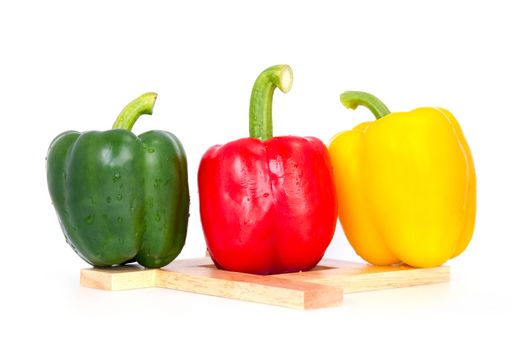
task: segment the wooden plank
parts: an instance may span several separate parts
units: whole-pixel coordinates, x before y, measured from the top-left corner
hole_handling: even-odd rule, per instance
[[[343,301],[343,294],[389,288],[404,287],[449,281],[449,267],[445,266],[424,269],[414,268],[405,265],[395,266],[376,266],[339,260],[325,259],[314,269],[310,271],[276,275],[264,276],[219,270],[213,264],[209,257],[203,258],[178,260],[161,269],[145,269],[137,265],[100,269],[94,268],[81,270],[81,286],[110,290],[120,290],[150,287],[161,287],[216,296],[302,309],[318,308],[341,305]]]
[[[341,305],[343,301],[343,289],[339,287],[333,287],[299,281],[290,281],[272,276],[264,276],[224,271],[209,267],[191,267],[187,268],[160,269],[157,278],[158,286],[160,287],[211,295],[216,296],[256,302],[302,309],[308,309]]]
[[[145,269],[136,265],[130,265],[128,266],[122,266],[107,268],[96,268],[82,269],[80,275],[80,284],[86,287],[109,290],[122,290],[142,288],[152,287],[156,287],[156,281],[157,269]]]
[[[448,266],[442,266],[431,268],[415,268],[404,265],[394,266],[376,266],[365,264],[329,260],[323,261],[318,265],[325,268],[314,271],[294,273],[278,275],[278,277],[289,280],[310,282],[325,285],[342,287],[345,293],[349,293],[394,288],[398,288],[445,282],[449,281],[450,271]]]

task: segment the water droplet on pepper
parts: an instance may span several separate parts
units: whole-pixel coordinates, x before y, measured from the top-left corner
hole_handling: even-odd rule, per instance
[[[93,223],[95,218],[93,214],[89,215],[84,218],[84,222],[89,225]]]

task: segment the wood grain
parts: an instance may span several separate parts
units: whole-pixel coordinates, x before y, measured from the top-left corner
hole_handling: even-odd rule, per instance
[[[178,260],[161,269],[145,269],[137,265],[99,269],[93,268],[81,270],[80,284],[87,287],[109,290],[121,290],[152,287],[159,287],[223,297],[301,309],[310,309],[342,305],[344,293],[349,293],[391,288],[405,287],[433,283],[445,282],[449,280],[449,267],[445,266],[423,269],[409,267],[404,265],[396,266],[376,266],[339,260],[325,259],[312,271],[267,276],[263,276],[220,270],[215,267],[210,258],[204,258]]]

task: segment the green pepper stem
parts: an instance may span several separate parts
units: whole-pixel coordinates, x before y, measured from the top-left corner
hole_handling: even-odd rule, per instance
[[[122,111],[117,118],[113,125],[112,129],[125,129],[131,131],[134,124],[141,115],[146,114],[151,115],[153,110],[154,105],[158,94],[151,92],[142,95],[137,98],[129,103]]]
[[[257,138],[261,140],[269,140],[272,136],[272,103],[275,87],[278,87],[283,93],[287,93],[292,88],[293,74],[291,68],[287,65],[276,65],[266,69],[259,75],[254,84],[251,95],[249,115],[249,125],[250,137]]]
[[[386,105],[375,96],[365,92],[355,91],[346,91],[340,95],[340,100],[346,108],[356,109],[357,107],[361,105],[366,107],[373,113],[377,120],[391,113],[390,112]]]

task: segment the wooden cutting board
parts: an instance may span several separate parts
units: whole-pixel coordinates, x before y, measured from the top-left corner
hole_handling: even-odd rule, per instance
[[[342,305],[344,293],[360,292],[391,288],[405,287],[449,281],[449,267],[443,266],[432,268],[414,268],[403,265],[399,266],[379,266],[329,259],[323,259],[316,268],[310,271],[275,275],[263,276],[220,270],[215,267],[210,258],[176,260],[162,269],[148,269],[135,265],[106,268],[89,268],[81,270],[80,281],[82,286],[107,290],[124,290],[151,287],[158,287],[263,303],[301,309],[321,308]]]

